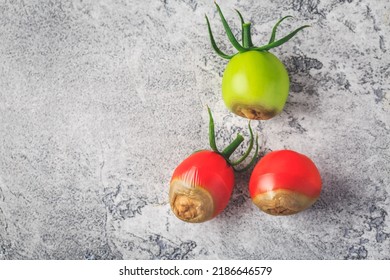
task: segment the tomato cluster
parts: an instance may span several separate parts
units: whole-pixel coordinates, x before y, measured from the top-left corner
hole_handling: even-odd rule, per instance
[[[322,187],[321,176],[316,166],[309,157],[291,150],[282,150],[270,152],[258,161],[258,142],[257,135],[255,142],[250,123],[249,128],[251,138],[248,148],[242,157],[235,161],[230,160],[230,156],[244,140],[242,136],[238,134],[231,144],[221,151],[217,147],[215,142],[214,123],[212,115],[209,108],[210,123],[209,128],[209,139],[211,150],[203,150],[192,154],[176,167],[171,179],[169,195],[171,208],[174,214],[180,219],[187,222],[203,222],[214,218],[226,208],[233,190],[235,172],[243,172],[255,165],[249,181],[249,192],[253,202],[260,210],[272,215],[288,215],[297,213],[309,207],[318,199]],[[241,21],[242,31],[242,41],[241,45],[235,38],[218,5],[216,4],[217,9],[227,35],[231,43],[239,52],[233,55],[228,55],[222,52],[216,45],[207,16],[206,20],[212,47],[220,57],[230,60],[223,74],[222,85],[222,97],[228,109],[232,112],[244,118],[256,120],[267,120],[279,114],[283,109],[289,94],[289,76],[282,62],[268,50],[283,44],[292,38],[297,33],[308,26],[301,26],[283,38],[276,40],[276,32],[279,24],[290,16],[283,17],[275,24],[268,44],[258,47],[253,45],[250,32],[250,23],[245,22],[240,12],[237,11]],[[245,167],[237,168],[249,155],[254,147],[254,142],[256,147],[252,160]]]

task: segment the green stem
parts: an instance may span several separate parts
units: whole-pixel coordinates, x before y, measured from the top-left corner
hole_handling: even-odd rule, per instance
[[[238,133],[235,139],[234,139],[232,143],[227,146],[221,153],[227,161],[229,158],[234,152],[238,147],[244,140],[243,136],[239,134]]]
[[[242,27],[243,31],[243,47],[248,49],[249,48],[253,47],[253,44],[251,38],[251,34],[250,29],[251,23],[247,22],[249,23],[244,23]]]

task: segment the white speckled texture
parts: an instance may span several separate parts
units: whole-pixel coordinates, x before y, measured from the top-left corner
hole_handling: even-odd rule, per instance
[[[280,27],[280,36],[305,23],[313,25],[273,52],[286,64],[291,80],[290,98],[282,114],[268,121],[253,121],[253,127],[263,136],[263,152],[284,148],[296,150],[310,156],[320,169],[323,179],[323,191],[319,200],[312,208],[293,216],[273,217],[260,212],[251,202],[247,187],[249,173],[237,176],[237,183],[230,204],[224,212],[214,220],[201,224],[185,224],[172,214],[167,200],[170,176],[178,163],[194,151],[207,147],[208,118],[205,106],[209,105],[214,112],[219,146],[226,145],[239,130],[247,137],[247,121],[228,112],[221,98],[221,79],[226,62],[212,52],[203,15],[209,15],[217,41],[223,50],[231,50],[212,1],[177,0],[131,1],[57,1],[0,1],[0,259],[390,259],[390,139],[390,76],[390,5],[388,0],[355,0],[223,1],[220,6],[238,34],[238,19],[232,8],[238,8],[253,24],[254,42],[266,42],[275,20],[290,13],[295,19],[287,21]]]

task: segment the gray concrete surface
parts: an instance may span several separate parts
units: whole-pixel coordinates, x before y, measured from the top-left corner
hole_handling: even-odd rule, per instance
[[[390,259],[389,189],[390,155],[389,83],[390,69],[390,1],[347,0],[220,1],[222,8],[238,35],[238,19],[233,10],[237,8],[253,23],[254,41],[265,43],[276,20],[288,13],[296,17],[282,24],[280,35],[306,23],[313,25],[291,41],[272,52],[284,62],[290,73],[291,93],[283,113],[270,121],[253,121],[254,129],[262,135],[262,152],[286,148],[309,155],[320,169],[324,183],[321,197],[313,207],[297,215],[285,217],[273,217],[260,212],[251,202],[247,188],[249,173],[237,176],[237,183],[230,204],[224,212],[214,220],[201,224],[184,224],[172,214],[167,200],[170,176],[178,163],[194,151],[207,147],[208,116],[205,107],[207,103],[214,111],[219,146],[226,145],[238,130],[248,137],[247,121],[228,112],[221,98],[221,79],[226,62],[214,54],[209,43],[204,17],[205,12],[209,15],[218,42],[223,50],[231,50],[212,1],[175,0],[147,1],[0,1],[0,259]]]

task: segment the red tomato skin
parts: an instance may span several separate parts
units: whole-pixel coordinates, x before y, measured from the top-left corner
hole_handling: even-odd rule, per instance
[[[171,182],[178,179],[186,182],[192,186],[202,188],[211,194],[214,204],[214,210],[213,217],[214,217],[223,211],[226,207],[230,199],[234,185],[234,173],[233,169],[221,155],[215,152],[205,150],[203,151],[195,152],[178,165],[172,176]]]
[[[290,150],[281,150],[277,151],[274,151],[266,155],[258,162],[253,171],[250,179],[249,190],[251,197],[254,198],[258,195],[266,192],[284,189],[302,194],[312,198],[316,198],[320,195],[322,183],[320,174],[316,166],[311,159],[304,155]]]

